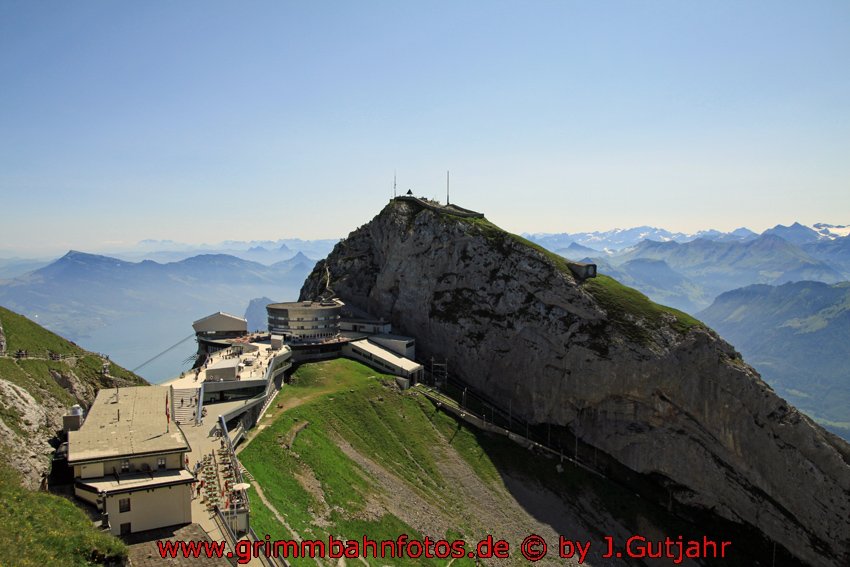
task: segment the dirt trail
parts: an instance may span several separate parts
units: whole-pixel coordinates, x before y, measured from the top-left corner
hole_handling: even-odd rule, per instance
[[[293,425],[287,433],[283,444],[285,449],[290,451],[298,434],[309,425],[309,421],[302,421]]]
[[[298,541],[302,541],[301,537],[288,523],[284,517],[280,514],[272,503],[268,500],[259,484],[256,481],[251,484],[256,491],[260,499],[263,503],[273,514],[276,518],[292,535],[293,539]]]
[[[502,473],[501,479],[494,482],[482,480],[471,467],[432,424],[442,442],[433,448],[435,461],[447,487],[442,491],[417,486],[400,477],[356,449],[345,439],[335,436],[334,441],[343,453],[360,467],[375,485],[376,491],[363,511],[364,519],[376,519],[386,513],[394,515],[423,535],[441,539],[449,532],[462,532],[468,535],[468,547],[491,533],[495,539],[506,539],[511,545],[510,559],[484,561],[485,565],[529,565],[519,552],[519,545],[527,535],[536,534],[544,538],[549,546],[549,554],[535,566],[552,566],[579,565],[577,558],[559,558],[557,546],[559,535],[578,540],[592,542],[591,552],[584,564],[593,567],[622,566],[622,561],[600,558],[604,545],[599,534],[590,534],[584,526],[589,524],[581,518],[592,518],[590,525],[610,525],[616,538],[619,531],[617,522],[610,518],[602,519],[592,497],[582,497],[569,502],[536,482]],[[301,397],[291,397],[283,400],[275,412],[276,416],[334,390],[330,388]],[[298,474],[297,481],[315,496],[321,495],[321,486],[312,474]],[[290,449],[299,432],[309,425],[307,421],[294,424],[280,442]],[[299,536],[266,498],[259,486],[254,483],[260,498],[282,524],[300,541]],[[359,561],[369,566],[369,560],[359,557]]]

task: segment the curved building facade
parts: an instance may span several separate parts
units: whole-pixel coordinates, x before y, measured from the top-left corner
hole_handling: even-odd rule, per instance
[[[283,335],[284,340],[291,339],[314,340],[334,337],[339,334],[339,325],[341,310],[344,305],[340,300],[329,300],[331,301],[314,302],[308,301],[298,302],[275,303],[267,305],[268,327],[270,334]]]

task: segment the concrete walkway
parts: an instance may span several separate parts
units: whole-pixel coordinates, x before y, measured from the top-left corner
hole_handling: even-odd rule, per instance
[[[227,402],[203,404],[207,414],[198,425],[192,420],[179,424],[192,450],[187,455],[188,459],[187,468],[191,471],[204,456],[220,448],[221,438],[214,434],[218,431],[218,417],[226,414],[244,405],[251,400],[239,400]],[[211,366],[223,360],[237,357],[246,365],[239,370],[240,380],[258,380],[264,377],[267,366],[275,353],[268,343],[251,343],[257,350],[246,348],[246,353],[237,356],[230,348],[211,354],[207,364]],[[189,408],[185,401],[187,395],[191,399],[190,391],[196,391],[207,378],[206,366],[196,370],[191,370],[159,385],[166,387],[173,387],[176,392],[181,392],[180,398],[184,400],[183,405],[178,401],[174,414],[180,413],[182,419],[197,407]],[[212,541],[224,541],[226,538],[215,519],[215,514],[207,510],[203,495],[192,499],[192,521],[202,529]],[[254,557],[248,565],[262,566],[263,562]],[[255,486],[259,492],[260,486]]]
[[[259,379],[263,378],[267,362],[274,353],[269,343],[251,343],[254,347],[259,347],[258,351],[248,352],[238,356],[243,363],[250,358],[253,364],[247,365],[240,372],[241,380]],[[206,367],[201,367],[196,375],[196,370],[189,370],[184,372],[179,376],[160,384],[162,386],[172,386],[177,389],[197,388],[207,378]],[[209,355],[207,364],[211,366],[219,362],[235,356],[229,348]]]
[[[221,438],[214,434],[218,428],[218,415],[243,403],[242,401],[208,405],[208,416],[201,425],[180,425],[191,447],[191,451],[188,455],[189,459],[188,468],[192,471],[197,463],[206,455],[219,449],[221,445]],[[202,496],[192,499],[192,520],[202,528],[212,541],[222,541],[227,540],[215,520],[215,514],[207,510],[202,490]],[[253,558],[248,565],[255,566],[263,566],[262,562],[258,558]]]

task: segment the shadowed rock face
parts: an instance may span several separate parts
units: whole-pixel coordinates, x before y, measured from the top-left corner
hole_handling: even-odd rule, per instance
[[[710,330],[683,315],[656,305],[606,277],[577,283],[563,262],[482,220],[461,219],[394,200],[369,223],[353,232],[316,266],[301,290],[301,300],[317,297],[328,285],[346,302],[391,321],[396,330],[416,337],[420,358],[447,358],[454,374],[494,400],[530,421],[563,426],[633,470],[659,479],[679,502],[712,511],[730,520],[753,526],[809,564],[847,566],[850,554],[850,446],[824,430],[776,395],[727,343]]]

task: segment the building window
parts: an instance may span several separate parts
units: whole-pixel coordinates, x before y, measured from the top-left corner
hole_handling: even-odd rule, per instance
[[[122,513],[129,512],[131,509],[130,498],[121,498],[123,499],[119,499],[119,512]]]
[[[132,533],[131,530],[131,523],[124,523],[120,524],[120,534],[123,535],[128,535]]]
[[[157,460],[157,468],[160,469],[165,469],[166,467],[166,459],[163,457],[158,457]]]
[[[129,460],[123,460],[121,463],[121,473],[125,473],[129,472],[130,468],[130,464]]]

